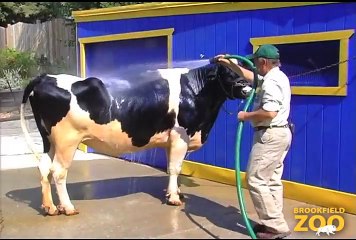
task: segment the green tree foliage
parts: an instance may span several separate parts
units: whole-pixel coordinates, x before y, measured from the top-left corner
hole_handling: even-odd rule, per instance
[[[0,2],[0,26],[4,27],[8,24],[14,24],[18,22],[33,23],[37,21],[35,20],[45,21],[49,20],[53,18],[70,18],[73,11],[80,10],[84,10],[117,6],[136,4],[140,4],[145,2]]]

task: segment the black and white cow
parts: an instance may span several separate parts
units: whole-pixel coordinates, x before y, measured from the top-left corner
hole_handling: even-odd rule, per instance
[[[187,152],[199,149],[207,139],[210,131],[217,117],[220,107],[228,99],[242,99],[246,98],[250,89],[248,83],[228,68],[220,64],[212,63],[192,70],[185,68],[161,69],[138,74],[127,82],[132,82],[131,87],[108,88],[101,79],[90,77],[85,79],[69,75],[41,75],[31,81],[25,89],[21,109],[21,123],[28,145],[33,146],[26,127],[23,116],[24,106],[29,98],[37,126],[43,140],[44,152],[49,154],[39,157],[39,168],[41,176],[42,196],[42,206],[47,214],[52,215],[63,213],[67,215],[73,215],[78,213],[71,201],[66,188],[66,176],[78,146],[81,142],[97,150],[116,157],[124,153],[129,153],[155,147],[161,147],[166,149],[168,160],[167,171],[169,175],[169,180],[167,191],[168,204],[177,205],[181,204],[177,179],[181,171],[182,162]],[[54,205],[52,198],[50,184],[53,176],[60,202],[58,206]]]

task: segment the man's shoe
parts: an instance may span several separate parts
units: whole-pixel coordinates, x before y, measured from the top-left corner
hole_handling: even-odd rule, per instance
[[[265,225],[261,224],[256,224],[253,228],[253,230],[255,233],[256,234],[259,232],[265,232],[267,230]]]
[[[290,235],[291,233],[290,231],[281,233],[277,233],[268,231],[265,231],[261,232],[257,232],[257,238],[262,239],[281,239],[286,237]]]

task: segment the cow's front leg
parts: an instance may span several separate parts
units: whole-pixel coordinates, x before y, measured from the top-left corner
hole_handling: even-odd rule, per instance
[[[169,180],[166,197],[168,198],[168,204],[180,206],[182,203],[180,197],[180,191],[178,185],[178,177],[181,171],[183,160],[188,148],[188,137],[184,129],[180,128],[176,128],[171,131],[170,136],[170,146],[167,151],[168,159],[168,164],[167,168],[169,176]]]

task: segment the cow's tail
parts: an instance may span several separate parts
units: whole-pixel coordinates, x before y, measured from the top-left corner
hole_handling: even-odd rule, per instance
[[[24,93],[22,101],[20,108],[20,117],[21,127],[25,137],[26,142],[28,146],[34,155],[37,160],[40,160],[41,156],[35,149],[35,146],[33,141],[29,133],[26,123],[24,113],[26,103],[35,86],[39,84],[41,82],[42,78],[42,76],[39,76],[30,82],[26,87],[24,91]]]

